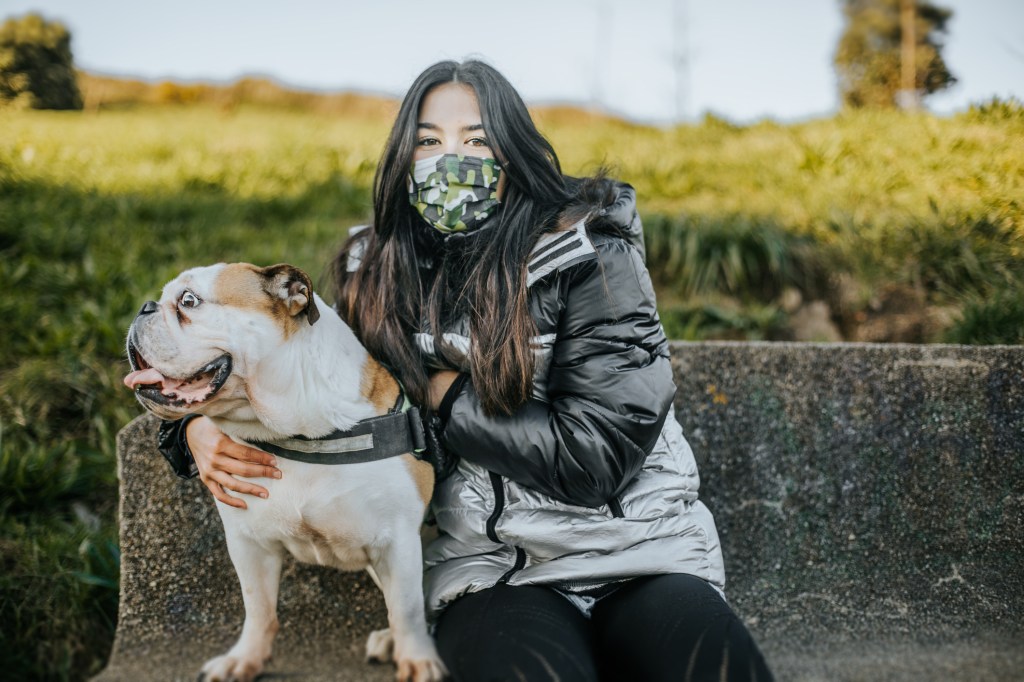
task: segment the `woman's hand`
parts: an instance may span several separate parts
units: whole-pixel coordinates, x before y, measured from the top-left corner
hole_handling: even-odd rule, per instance
[[[439,407],[444,397],[451,386],[459,375],[456,371],[442,370],[430,376],[428,401],[430,409],[436,411]]]
[[[276,459],[269,453],[237,443],[224,434],[209,418],[203,416],[190,421],[186,427],[186,440],[195,460],[201,480],[209,489],[216,499],[230,506],[242,509],[248,509],[244,500],[228,494],[226,490],[268,498],[268,492],[264,487],[235,478],[239,476],[251,478],[263,477],[270,478],[281,478],[281,471],[276,468]]]

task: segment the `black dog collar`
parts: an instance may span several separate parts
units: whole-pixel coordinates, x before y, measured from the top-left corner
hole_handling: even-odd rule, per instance
[[[425,437],[419,410],[408,401],[403,392],[392,411],[387,414],[362,420],[349,430],[344,431],[338,430],[319,438],[309,438],[299,435],[273,441],[249,441],[253,446],[283,458],[308,463],[333,465],[371,462],[409,453],[421,460],[425,446]]]

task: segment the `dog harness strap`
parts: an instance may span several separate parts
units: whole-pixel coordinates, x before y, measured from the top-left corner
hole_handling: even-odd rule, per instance
[[[423,449],[425,440],[418,408],[411,406],[406,410],[361,420],[351,430],[337,431],[320,438],[309,438],[298,436],[269,442],[251,441],[252,445],[283,458],[315,464],[352,464],[376,461],[408,453],[416,456],[418,451]]]

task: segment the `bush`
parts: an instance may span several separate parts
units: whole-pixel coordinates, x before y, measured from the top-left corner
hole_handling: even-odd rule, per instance
[[[696,341],[701,340],[775,340],[785,336],[786,315],[778,305],[750,303],[741,306],[734,301],[712,297],[705,300],[697,300],[682,304],[663,304],[659,312],[666,334],[670,339]]]
[[[1024,103],[1015,98],[1004,99],[994,97],[983,102],[971,104],[967,111],[958,117],[964,120],[979,122],[1009,122],[1024,123]]]
[[[61,23],[45,21],[39,14],[29,14],[19,19],[8,19],[0,28],[0,104],[21,108],[44,109],[82,109],[82,99],[77,83],[70,46],[71,35]]]
[[[889,225],[836,225],[831,247],[835,257],[863,283],[892,283],[908,285],[926,292],[930,300],[939,303],[956,303],[971,294],[1011,287],[1024,280],[1024,227],[1015,198],[992,204],[977,213],[952,212],[944,216],[935,215],[895,217]]]
[[[649,216],[644,221],[648,265],[654,280],[663,288],[685,297],[712,292],[761,301],[768,301],[777,297],[786,286],[793,286],[806,291],[816,290],[821,280],[824,264],[821,251],[810,237],[794,235],[771,222],[746,216],[734,215],[713,219],[683,216],[674,219],[661,216]]]
[[[951,343],[968,344],[1024,344],[1024,286],[1019,284],[1015,287],[999,290],[989,295],[976,294],[968,297],[963,304],[960,316],[946,334],[944,340]]]

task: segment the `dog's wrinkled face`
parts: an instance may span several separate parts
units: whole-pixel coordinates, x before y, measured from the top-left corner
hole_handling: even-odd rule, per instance
[[[283,264],[262,268],[240,262],[199,268],[184,272],[164,287],[160,300],[145,303],[129,329],[126,351],[133,371],[123,380],[148,410],[165,419],[176,419],[193,412],[216,417],[248,404],[245,385],[251,370],[304,325],[312,325],[319,317],[309,277],[297,268]]]

